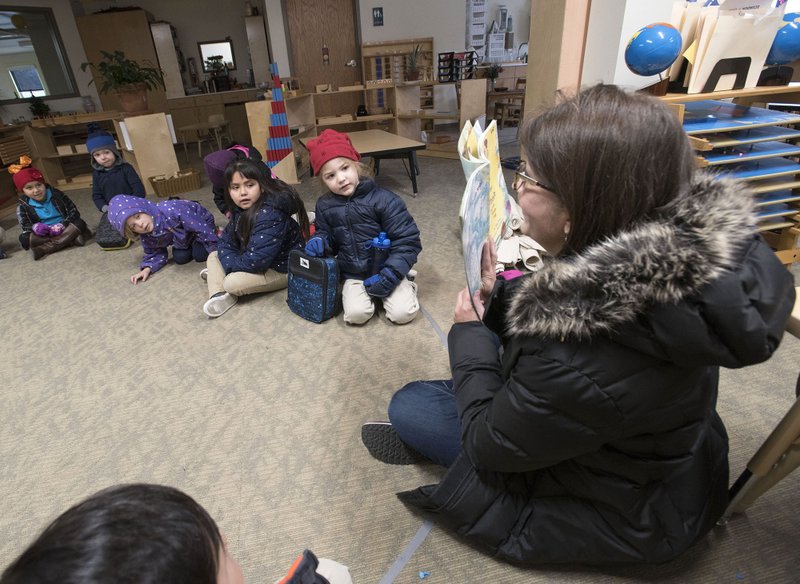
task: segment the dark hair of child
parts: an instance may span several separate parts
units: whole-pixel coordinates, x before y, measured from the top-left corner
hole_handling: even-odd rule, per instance
[[[295,214],[305,241],[310,237],[310,228],[304,203],[294,188],[277,178],[272,178],[268,167],[261,162],[245,159],[232,161],[225,170],[225,183],[230,185],[233,175],[238,172],[244,178],[257,181],[261,190],[261,195],[257,204],[243,211],[237,226],[237,234],[243,248],[247,245],[255,218],[262,205],[268,203],[291,214]],[[225,199],[229,209],[235,209],[236,205],[230,196],[229,190],[225,190]]]
[[[111,487],[101,491],[72,507],[55,519],[38,537],[0,576],[0,584],[105,584],[111,582],[142,582],[216,584],[222,539],[216,524],[206,511],[189,496],[171,487],[148,484],[130,484]]]

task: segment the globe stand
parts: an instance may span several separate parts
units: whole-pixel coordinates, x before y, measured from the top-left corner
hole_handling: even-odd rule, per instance
[[[648,94],[656,96],[662,96],[666,95],[668,88],[669,82],[669,78],[668,76],[649,86],[643,88],[639,90],[639,92]]]
[[[781,66],[781,65],[769,67],[763,70],[760,75],[757,86],[777,86],[788,85],[792,78],[794,71],[792,67]]]

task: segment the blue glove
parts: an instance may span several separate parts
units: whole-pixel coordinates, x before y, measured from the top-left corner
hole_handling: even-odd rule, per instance
[[[305,249],[305,253],[313,257],[322,257],[325,253],[325,244],[324,240],[320,237],[315,236],[310,239],[306,244]]]
[[[379,298],[384,298],[389,296],[400,282],[400,278],[395,271],[388,267],[384,267],[379,273],[366,279],[363,283],[367,293],[371,296]]]

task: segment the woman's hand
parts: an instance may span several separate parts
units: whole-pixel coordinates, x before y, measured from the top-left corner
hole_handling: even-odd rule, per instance
[[[136,285],[138,281],[142,281],[142,282],[146,281],[151,273],[151,268],[145,267],[137,273],[133,275],[130,279],[132,284]]]
[[[481,261],[481,275],[480,296],[482,304],[488,301],[496,282],[496,274],[497,254],[495,246],[491,239],[487,239],[484,243],[482,250]]]
[[[476,291],[471,301],[468,288],[465,288],[458,293],[454,315],[454,323],[461,323],[479,321],[482,319],[484,311],[484,304],[479,291]]]

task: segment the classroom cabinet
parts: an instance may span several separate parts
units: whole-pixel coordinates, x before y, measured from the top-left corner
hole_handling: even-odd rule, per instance
[[[800,124],[800,93],[796,87],[785,86],[764,87],[686,95],[670,94],[662,98],[671,104],[684,124],[684,128],[697,152],[697,165],[713,172],[719,172],[746,183],[754,196],[758,230],[774,250],[783,264],[790,265],[800,261],[800,165],[797,161],[800,156],[800,132],[796,129]],[[742,106],[764,106],[775,101],[781,105],[776,109],[767,111],[749,111]],[[733,97],[735,103],[719,101]]]
[[[85,145],[88,134],[87,124],[93,122],[115,136],[119,148],[119,142],[113,121],[122,119],[122,113],[112,111],[95,114],[83,114],[35,120],[24,130],[24,137],[31,154],[33,165],[41,170],[47,182],[59,189],[64,191],[90,187],[92,182],[91,158]]]

